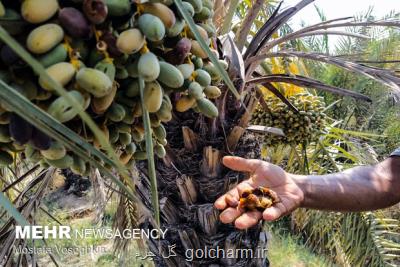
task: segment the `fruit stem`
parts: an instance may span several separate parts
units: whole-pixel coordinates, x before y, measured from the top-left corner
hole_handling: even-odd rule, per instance
[[[64,38],[64,47],[66,48],[68,55],[70,59],[70,63],[72,64],[75,69],[79,69],[80,65],[80,63],[78,59],[78,55],[74,50],[70,44],[70,38],[66,36]]]
[[[135,15],[138,14],[140,16],[144,11],[144,5],[142,4],[137,3],[136,6],[137,6],[137,10],[135,14]]]
[[[183,30],[181,34],[182,37],[187,38],[188,34],[189,27],[186,25]]]
[[[150,51],[147,46],[147,45],[146,41],[140,51],[140,54],[145,54],[149,52]]]

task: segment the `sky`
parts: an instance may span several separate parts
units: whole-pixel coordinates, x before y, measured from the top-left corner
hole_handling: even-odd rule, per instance
[[[306,25],[311,25],[321,21],[315,7],[316,4],[323,12],[328,20],[338,18],[352,16],[364,13],[368,11],[369,7],[373,6],[373,15],[378,18],[381,18],[393,11],[400,12],[400,0],[316,0],[307,6],[296,14],[289,22],[289,23],[294,30],[301,28],[301,22],[304,21]],[[282,8],[293,6],[300,2],[300,0],[283,0]],[[339,36],[329,36],[329,45],[332,49],[336,45],[339,40]]]
[[[393,10],[400,12],[400,0],[317,0],[312,3],[296,14],[292,21],[293,27],[298,26],[303,19],[308,24],[315,23],[320,21],[314,5],[316,5],[323,10],[328,20],[341,17],[352,16],[356,14],[365,13],[371,5],[374,9],[373,14],[379,18],[389,13]],[[292,6],[301,1],[299,0],[284,0],[282,7]]]

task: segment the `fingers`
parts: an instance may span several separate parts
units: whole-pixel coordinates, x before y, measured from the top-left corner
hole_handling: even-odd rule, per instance
[[[226,209],[220,214],[220,221],[225,224],[227,224],[231,223],[242,214],[242,211],[236,208],[232,208],[230,207]]]
[[[226,156],[223,159],[223,164],[227,167],[233,170],[238,171],[254,173],[261,165],[263,161],[252,159],[245,159],[240,157]]]
[[[286,214],[287,212],[287,210],[285,206],[281,203],[276,203],[275,205],[265,210],[264,211],[262,215],[263,219],[267,221],[274,221],[280,218]]]
[[[237,189],[235,188],[217,199],[214,204],[214,205],[217,209],[222,210],[228,207],[233,201],[233,199],[237,201],[239,200],[239,195]]]
[[[219,209],[217,210],[222,210],[226,208],[228,205],[226,201],[226,194],[222,196],[217,199],[214,204],[215,208]]]
[[[257,224],[262,218],[262,213],[258,211],[250,211],[252,212],[248,212],[244,213],[239,217],[235,220],[235,227],[239,229],[247,229]]]
[[[248,212],[243,213],[243,211],[239,209],[230,207],[226,209],[220,214],[220,221],[225,224],[228,224],[234,222],[236,228],[241,229],[247,229],[257,224],[262,218],[262,213],[258,211],[254,211]]]
[[[249,181],[244,181],[228,192],[224,195],[219,198],[215,201],[214,205],[217,209],[222,210],[228,207],[236,207],[238,204],[239,199],[242,192],[249,189],[253,189],[253,188],[249,183]]]
[[[235,208],[238,207],[239,203],[239,200],[228,194],[227,196],[226,194],[225,200],[228,206]]]
[[[280,218],[282,213],[281,212],[278,207],[271,207],[267,209],[263,212],[263,219],[267,221],[274,221]]]
[[[217,209],[222,210],[229,206],[230,207],[237,207],[239,202],[239,196],[236,197],[232,195],[229,193],[227,193],[219,198],[215,201],[214,205]]]

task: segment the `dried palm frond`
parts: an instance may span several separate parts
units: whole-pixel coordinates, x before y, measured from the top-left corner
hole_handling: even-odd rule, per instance
[[[118,230],[122,232],[125,229],[140,229],[145,220],[150,220],[155,225],[157,224],[152,220],[148,209],[143,209],[129,198],[123,194],[119,194],[119,201],[117,209],[115,215],[114,214],[113,228]],[[133,240],[126,239],[122,239],[116,238],[114,241],[114,252],[118,254],[127,252]],[[151,202],[150,195],[146,195],[147,202],[142,202],[141,204],[150,208],[152,207]],[[144,250],[145,248],[145,240],[137,240],[136,244],[138,245],[139,249]],[[136,169],[137,168],[132,168],[131,173],[131,177],[140,177]],[[140,196],[141,192],[139,189],[136,193]],[[148,184],[147,190],[151,191],[150,190],[150,184]]]
[[[102,220],[104,213],[106,207],[107,201],[104,182],[102,177],[98,169],[93,169],[89,177],[93,188],[94,194],[94,199],[96,200],[94,204],[95,214],[95,223],[97,224]]]
[[[16,207],[23,216],[31,223],[33,223],[35,219],[35,215],[39,208],[42,200],[45,196],[47,192],[47,189],[52,179],[55,172],[55,168],[50,168],[40,172],[40,174],[31,180],[25,188],[13,202]],[[22,248],[29,246],[23,239],[15,240],[15,225],[16,223],[14,218],[10,218],[2,227],[0,231],[1,246],[0,247],[0,265],[3,266],[9,264],[12,259],[15,252],[15,248],[22,246]],[[19,256],[19,261],[23,260],[28,264],[32,264],[32,260],[36,261],[34,257],[33,260],[29,254],[25,254]],[[52,256],[51,259],[56,265],[58,265]]]
[[[122,195],[119,195],[119,202],[118,207],[116,213],[114,217],[113,228],[118,230],[122,232],[126,229],[140,229],[140,222],[137,215],[138,214],[137,205],[129,199]],[[128,239],[121,238],[116,238],[114,241],[114,252],[118,253],[122,253],[127,252],[132,241]],[[144,239],[137,242],[140,248],[143,249],[144,247]]]

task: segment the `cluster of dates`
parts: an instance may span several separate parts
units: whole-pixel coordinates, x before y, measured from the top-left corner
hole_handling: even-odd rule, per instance
[[[173,112],[183,112],[192,109],[210,118],[218,116],[218,110],[212,101],[222,93],[217,86],[221,80],[216,67],[211,63],[172,0],[135,1],[129,0],[24,0],[20,1],[2,0],[0,4],[0,24],[34,56],[46,69],[47,73],[58,83],[68,90],[68,94],[78,102],[83,110],[89,113],[107,137],[124,164],[128,164],[133,161],[146,159],[142,114],[144,108],[150,113],[155,155],[165,157],[166,133],[163,124],[171,120]],[[12,164],[13,158],[10,152],[23,152],[27,160],[61,168],[71,167],[72,171],[78,174],[86,174],[90,168],[89,164],[65,149],[63,145],[48,137],[29,123],[11,112],[4,100],[0,104],[0,165]],[[57,95],[51,84],[43,77],[39,77],[7,45],[0,45],[0,77],[39,107],[101,149],[101,145],[77,116],[79,111],[71,106],[63,97]],[[212,23],[213,0],[183,0],[184,9],[192,16],[203,39],[212,47],[216,47],[215,29]],[[220,59],[220,64],[226,69],[228,64]],[[144,88],[142,97],[139,88]]]
[[[292,110],[278,98],[272,97],[265,99],[269,111],[265,109],[260,105],[253,114],[252,123],[256,125],[261,125],[283,129],[285,136],[271,135],[267,135],[265,138],[265,145],[272,146],[282,144],[299,144],[301,143],[315,141],[323,132],[326,126],[326,115],[324,112],[326,106],[323,98],[307,93],[301,93],[288,97],[289,101],[299,110],[299,114]]]

